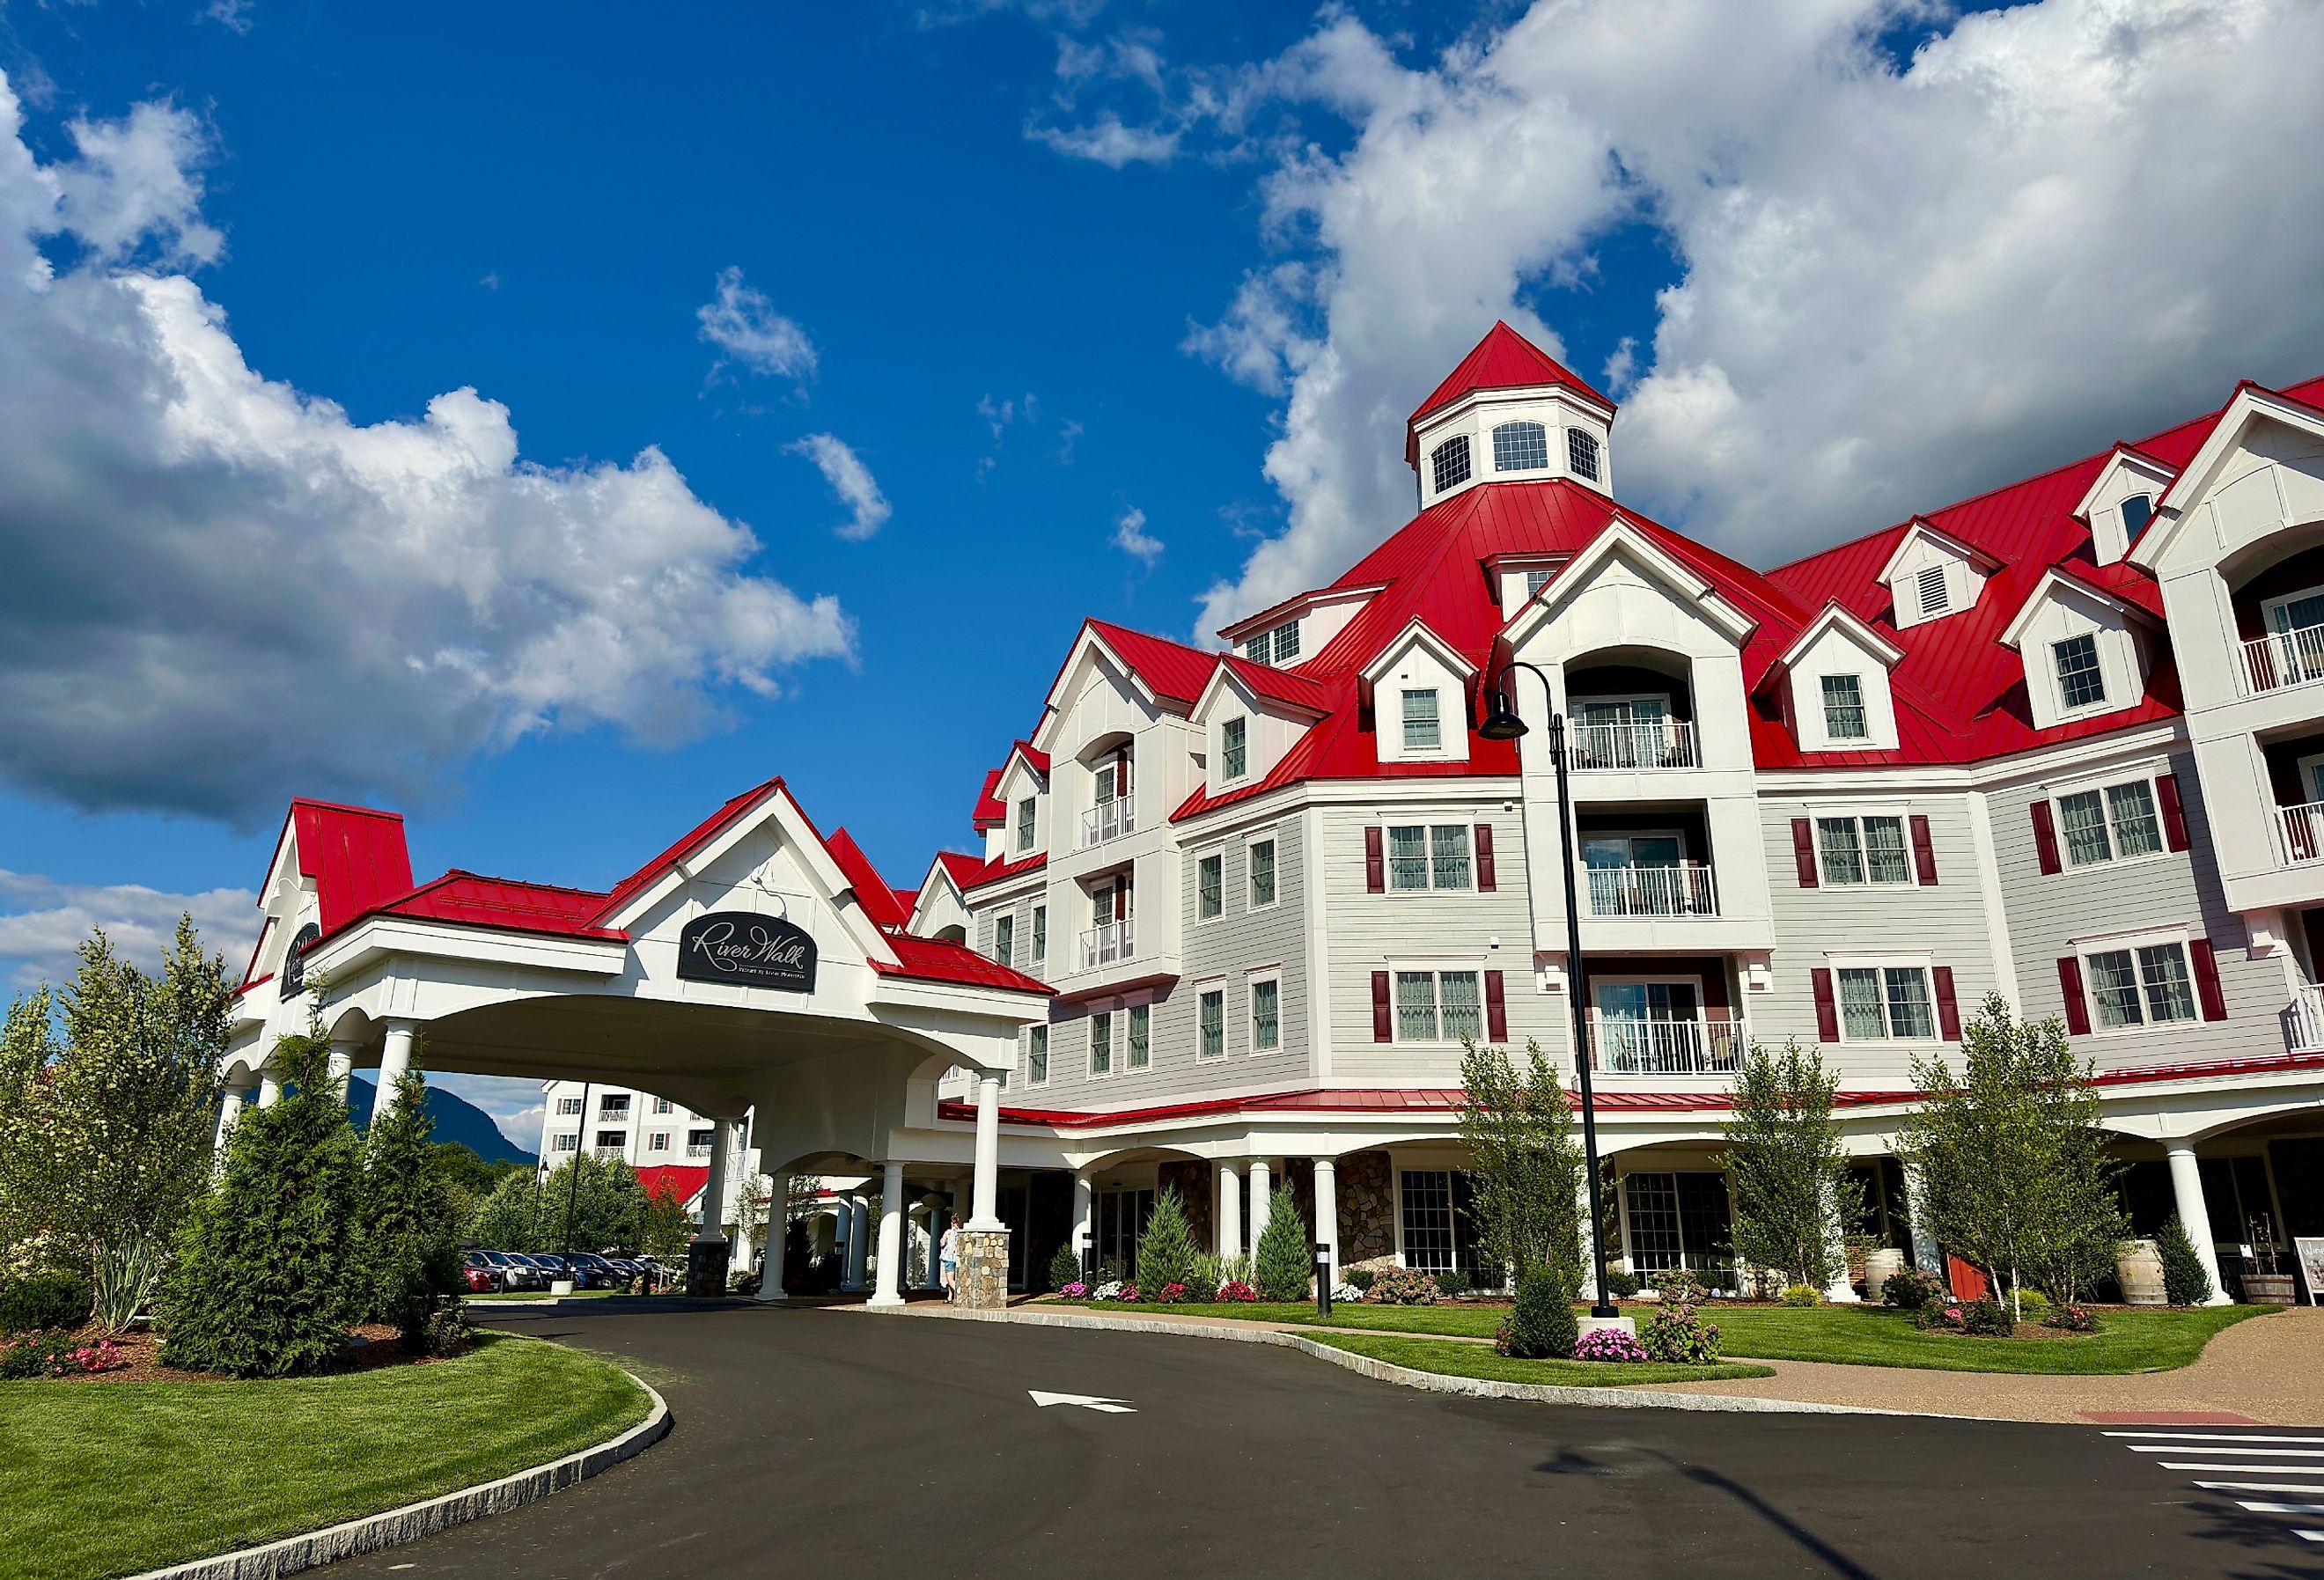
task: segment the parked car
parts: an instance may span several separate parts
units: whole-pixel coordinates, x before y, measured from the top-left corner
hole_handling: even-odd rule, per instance
[[[530,1287],[545,1290],[553,1278],[561,1275],[554,1273],[545,1265],[541,1258],[531,1254],[509,1252],[510,1258],[528,1272],[532,1280]]]
[[[511,1290],[525,1290],[542,1287],[538,1270],[521,1263],[506,1252],[486,1250],[482,1253],[502,1275],[504,1288]]]
[[[551,1281],[570,1277],[562,1257],[552,1253],[532,1253],[530,1259],[541,1270],[545,1279]]]
[[[497,1292],[507,1288],[504,1271],[480,1249],[465,1252],[463,1269],[472,1289]],[[481,1286],[475,1281],[480,1277],[484,1280]]]
[[[617,1289],[625,1281],[620,1270],[604,1258],[594,1253],[575,1252],[569,1261],[576,1270],[576,1288]]]

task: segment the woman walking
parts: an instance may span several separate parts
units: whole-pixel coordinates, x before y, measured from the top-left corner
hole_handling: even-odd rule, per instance
[[[941,1283],[948,1301],[954,1299],[958,1274],[959,1225],[956,1218],[947,1224],[939,1242]]]

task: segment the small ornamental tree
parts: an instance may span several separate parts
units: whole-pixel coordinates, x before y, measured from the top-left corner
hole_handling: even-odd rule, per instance
[[[1519,1279],[1512,1315],[1499,1346],[1504,1354],[1525,1359],[1571,1358],[1579,1336],[1579,1321],[1572,1303],[1571,1292],[1557,1273],[1539,1267]]]
[[[1844,1265],[1837,1231],[1839,1216],[1848,1213],[1856,1193],[1832,1112],[1838,1073],[1826,1071],[1817,1052],[1802,1050],[1794,1039],[1778,1056],[1755,1044],[1738,1075],[1730,1115],[1722,1127],[1729,1149],[1718,1160],[1731,1172],[1734,1193],[1732,1235],[1735,1252],[1746,1263],[1779,1272],[1786,1284],[1820,1290],[1830,1285]]]
[[[641,1221],[638,1249],[659,1259],[684,1258],[695,1229],[678,1187],[666,1179],[659,1187],[648,1193],[647,1204]]]
[[[358,1320],[395,1324],[408,1335],[418,1333],[438,1306],[461,1289],[450,1187],[430,1141],[434,1121],[427,1114],[425,1081],[416,1065],[400,1076],[383,1113],[375,1112],[364,1141],[350,1280],[351,1305]]]
[[[525,1252],[544,1252],[551,1249],[540,1229],[545,1186],[530,1171],[508,1174],[473,1206],[465,1233],[485,1248]]]
[[[1170,1283],[1188,1284],[1196,1275],[1200,1248],[1194,1240],[1176,1191],[1167,1187],[1157,1194],[1155,1208],[1138,1243],[1135,1280],[1142,1294],[1149,1292],[1156,1297]]]
[[[2209,1273],[2182,1221],[2175,1216],[2165,1224],[2156,1237],[2157,1250],[2163,1269],[2167,1303],[2175,1307],[2200,1307],[2211,1298],[2214,1291]]]
[[[1270,1192],[1266,1224],[1254,1252],[1254,1278],[1262,1299],[1286,1302],[1305,1300],[1309,1295],[1313,1269],[1307,1230],[1287,1189]]]
[[[1469,1152],[1473,1215],[1485,1260],[1510,1267],[1519,1281],[1536,1267],[1554,1272],[1569,1298],[1582,1286],[1585,1165],[1575,1138],[1573,1108],[1539,1046],[1528,1040],[1526,1071],[1521,1077],[1504,1049],[1465,1043],[1462,1067],[1464,1091],[1458,1118],[1461,1137]]]
[[[1062,1290],[1066,1285],[1079,1281],[1081,1275],[1080,1261],[1068,1241],[1060,1244],[1050,1260],[1048,1266],[1048,1281],[1051,1291]]]
[[[163,1305],[164,1363],[173,1367],[244,1376],[279,1376],[318,1372],[338,1361],[348,1345],[350,1248],[358,1201],[359,1147],[340,1085],[327,1076],[328,1039],[315,1026],[307,1034],[281,1038],[272,1057],[296,1089],[270,1107],[247,1110],[234,1126],[223,1178],[196,1210],[180,1240]]]

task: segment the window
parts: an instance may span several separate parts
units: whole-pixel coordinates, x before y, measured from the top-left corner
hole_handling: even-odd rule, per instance
[[[1244,656],[1251,661],[1264,664],[1271,661],[1270,633],[1263,632],[1244,640],[1243,647]]]
[[[1471,473],[1469,439],[1465,435],[1454,437],[1437,448],[1432,454],[1432,470],[1434,490],[1440,494],[1468,480]]]
[[[1551,578],[1554,573],[1550,568],[1527,570],[1525,574],[1525,583],[1527,597],[1531,598],[1539,593]]]
[[[1045,964],[1047,960],[1047,917],[1046,905],[1035,905],[1032,913],[1031,945],[1030,963],[1037,965]]]
[[[1030,852],[1034,847],[1037,814],[1037,800],[1033,798],[1027,798],[1019,800],[1017,806],[1016,837],[1016,850],[1020,853]]]
[[[1437,690],[1429,688],[1402,690],[1402,743],[1404,751],[1433,751],[1440,748],[1442,744]]]
[[[2135,541],[2153,515],[2153,506],[2152,496],[2144,494],[2136,494],[2124,500],[2120,507],[2126,543]]]
[[[1252,979],[1250,984],[1250,1048],[1254,1054],[1280,1049],[1280,982],[1277,977]]]
[[[1822,703],[1826,737],[1831,740],[1859,740],[1870,737],[1860,678],[1850,674],[1821,676]]]
[[[1112,1014],[1109,1012],[1100,1012],[1090,1016],[1089,1074],[1093,1077],[1110,1075],[1112,1066]]]
[[[1244,777],[1248,765],[1247,741],[1247,718],[1236,717],[1224,721],[1222,725],[1222,779],[1223,782],[1231,782]]]
[[[1198,993],[1198,1035],[1197,1058],[1205,1061],[1223,1058],[1225,1053],[1223,1018],[1223,988],[1211,988]]]
[[[1014,915],[1003,915],[996,919],[994,958],[1004,966],[1013,966]]]
[[[1454,1041],[1482,1037],[1479,975],[1474,971],[1397,971],[1395,975],[1396,1039],[1399,1041]]]
[[[602,1094],[600,1100],[600,1120],[627,1119],[631,1102],[630,1094]]]
[[[2055,804],[2068,862],[2074,866],[2135,859],[2163,852],[2164,846],[2152,781],[2142,780],[2057,797]]]
[[[1272,837],[1250,843],[1247,850],[1248,886],[1248,908],[1255,910],[1273,905],[1277,898],[1276,870],[1276,842]]]
[[[619,1150],[624,1148],[626,1141],[626,1133],[619,1130],[602,1130],[596,1133],[595,1145],[600,1151],[609,1150]]]
[[[1131,1070],[1148,1068],[1150,1062],[1150,1005],[1139,1004],[1129,1007],[1127,1013],[1126,1067]]]
[[[559,1152],[570,1152],[576,1150],[578,1139],[577,1132],[567,1132],[557,1133],[553,1139],[553,1150]]]
[[[1044,1085],[1048,1080],[1048,1026],[1037,1025],[1028,1029],[1026,1036],[1025,1058],[1026,1085]]]
[[[2092,953],[2085,956],[2089,995],[2096,1011],[2096,1026],[2100,1031],[2193,1020],[2199,1018],[2183,944],[2172,941]]]
[[[1299,627],[1297,620],[1293,620],[1277,625],[1272,632],[1273,662],[1279,666],[1296,659],[1300,651]]]
[[[674,1105],[671,1100],[665,1097],[653,1098],[651,1112],[657,1115],[666,1115],[674,1113]]]
[[[1213,853],[1199,857],[1197,864],[1197,920],[1205,920],[1219,918],[1222,913],[1222,854]]]
[[[1517,472],[1545,469],[1549,464],[1545,426],[1531,421],[1512,421],[1497,426],[1492,431],[1495,471],[1499,472]]]
[[[583,1112],[584,1099],[579,1096],[559,1098],[558,1113],[561,1115],[578,1115]]]
[[[1393,826],[1387,830],[1388,880],[1391,890],[1464,890],[1471,887],[1470,830],[1467,825]]]
[[[1925,616],[1943,613],[1949,601],[1945,568],[1940,565],[1927,567],[1920,572],[1917,580],[1917,593],[1920,614]]]
[[[2105,686],[2094,635],[2086,633],[2052,644],[2063,707],[2069,711],[2105,702]]]
[[[1731,1288],[1734,1284],[1730,1213],[1726,1177],[1714,1171],[1629,1173],[1622,1181],[1628,1213],[1626,1241],[1630,1272],[1649,1280],[1683,1267],[1695,1271],[1712,1288]]]
[[[1914,882],[1914,875],[1906,853],[1904,820],[1900,817],[1871,816],[1864,817],[1819,818],[1816,821],[1821,882],[1831,885]]]
[[[1936,1035],[1927,968],[1922,966],[1843,967],[1837,971],[1843,1041],[1932,1039]]]
[[[715,1132],[712,1127],[690,1131],[688,1134],[688,1156],[707,1158],[713,1149]]]
[[[1600,446],[1595,436],[1583,430],[1570,428],[1567,431],[1569,469],[1576,476],[1592,482],[1600,481]]]
[[[671,1149],[672,1136],[671,1132],[652,1132],[649,1142],[649,1150],[655,1152],[667,1152]]]

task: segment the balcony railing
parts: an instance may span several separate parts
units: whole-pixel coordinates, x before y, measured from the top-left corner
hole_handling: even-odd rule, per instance
[[[1577,772],[1612,770],[1647,771],[1692,768],[1698,766],[1692,726],[1688,721],[1670,720],[1626,724],[1580,725],[1570,727],[1568,752],[1571,767]]]
[[[1080,936],[1080,969],[1094,969],[1130,957],[1134,950],[1133,919],[1125,919],[1084,930]]]
[[[1718,914],[1712,871],[1707,864],[1690,862],[1670,866],[1629,866],[1586,869],[1590,914],[1602,918],[1646,917],[1711,917]]]
[[[2324,860],[2324,800],[2278,808],[2283,858],[2287,864],[2301,864]]]
[[[708,1144],[701,1145],[689,1145],[686,1150],[686,1156],[689,1162],[707,1161],[714,1149]]]
[[[1084,848],[1092,847],[1135,832],[1136,825],[1133,803],[1125,797],[1100,802],[1083,813],[1081,845]]]
[[[1623,1074],[1731,1074],[1738,1070],[1750,1041],[1748,1020],[1729,1011],[1707,1010],[1693,1017],[1633,1017],[1591,1011],[1592,1068],[1603,1072]]]
[[[2270,633],[2244,642],[2243,679],[2246,695],[2255,695],[2324,679],[2324,624]]]
[[[2283,1013],[2287,1048],[2294,1052],[2324,1050],[2324,984],[2306,983],[2299,985],[2292,1002]]]

